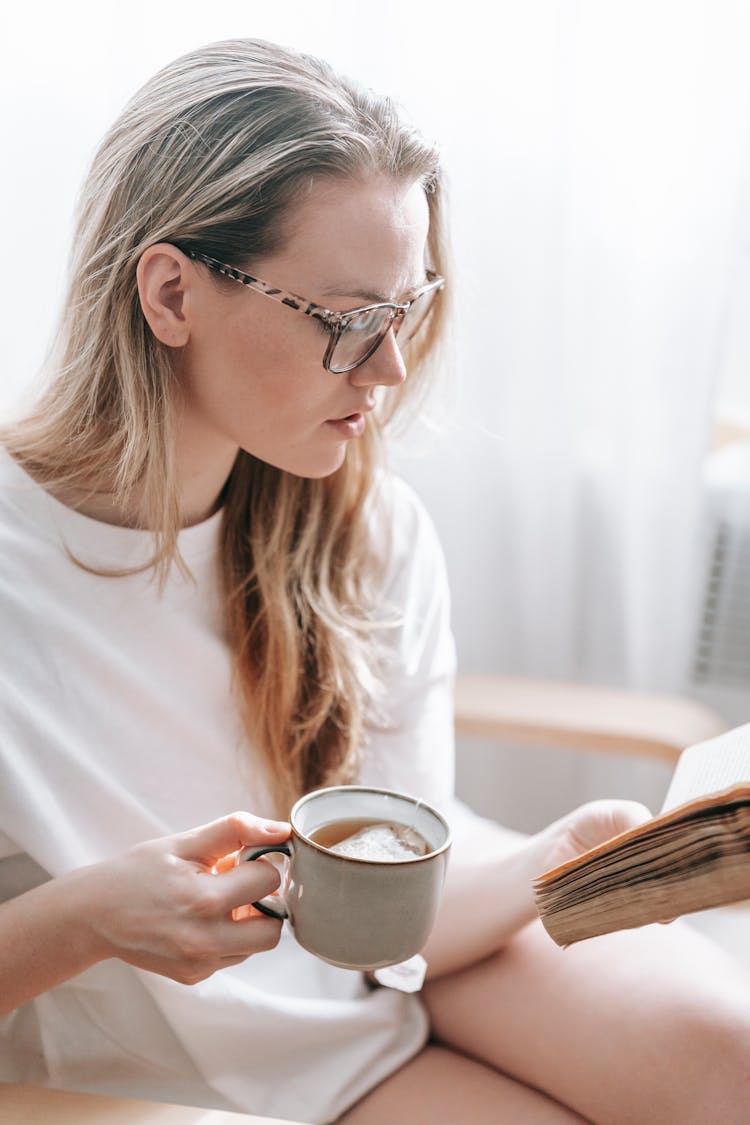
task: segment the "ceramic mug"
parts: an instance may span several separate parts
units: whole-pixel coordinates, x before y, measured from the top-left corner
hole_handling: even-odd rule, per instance
[[[266,914],[289,921],[297,941],[310,952],[335,966],[359,970],[371,970],[405,961],[422,949],[432,929],[441,895],[451,842],[449,825],[437,811],[416,798],[388,790],[361,786],[340,786],[313,791],[296,802],[290,817],[292,832],[288,841],[280,845],[247,847],[240,854],[237,861],[253,860],[270,853],[281,853],[289,857],[282,893],[252,904]],[[426,844],[427,853],[393,861],[340,855],[312,838],[317,832],[330,833],[330,826],[342,821],[395,824],[415,830]]]

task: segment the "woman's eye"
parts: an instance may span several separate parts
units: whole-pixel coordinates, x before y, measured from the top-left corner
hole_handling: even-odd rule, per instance
[[[384,321],[384,314],[381,308],[352,317],[346,324],[347,331],[358,334],[370,335],[380,330]]]

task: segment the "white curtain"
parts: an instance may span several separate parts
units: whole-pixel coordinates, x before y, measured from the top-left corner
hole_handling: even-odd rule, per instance
[[[445,12],[433,3],[288,3],[146,4],[133,1],[127,8],[79,3],[6,9],[0,73],[6,168],[0,185],[4,230],[1,405],[21,394],[43,354],[59,298],[73,197],[93,145],[132,89],[163,62],[202,42],[234,35],[259,35],[311,50],[401,100],[422,128],[441,142],[451,185],[457,312],[455,385],[437,435],[428,424],[412,432],[395,460],[432,510],[445,545],[453,587],[455,625],[462,667],[679,690],[687,685],[697,608],[702,467],[721,384],[723,352],[748,201],[746,171],[750,121],[750,8],[740,0],[545,0],[463,4]],[[555,786],[563,803],[603,790],[622,791],[634,778],[568,764]],[[534,780],[516,757],[497,783],[511,806]]]
[[[703,467],[720,394],[727,324],[749,202],[745,175],[750,125],[750,24],[746,10],[720,4],[599,4],[560,6],[556,21],[540,29],[533,10],[526,10],[527,42],[495,40],[496,67],[480,69],[471,128],[453,155],[457,198],[473,202],[459,218],[461,405],[427,461],[407,464],[439,519],[452,570],[460,653],[466,668],[614,683],[664,691],[688,691],[705,557],[701,529]],[[499,805],[508,817],[552,813],[577,799],[619,791],[658,804],[666,779],[665,770],[514,754],[492,759]],[[555,800],[536,797],[540,768],[553,784]],[[485,800],[487,778],[470,789]]]

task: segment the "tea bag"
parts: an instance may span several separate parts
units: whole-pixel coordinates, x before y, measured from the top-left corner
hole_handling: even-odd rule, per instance
[[[330,851],[343,856],[375,862],[397,862],[416,858],[426,854],[427,849],[424,839],[413,829],[407,826],[394,823],[378,823],[363,828],[330,847]]]

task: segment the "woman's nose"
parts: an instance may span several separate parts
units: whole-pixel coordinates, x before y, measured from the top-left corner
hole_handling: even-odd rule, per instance
[[[405,381],[407,374],[405,363],[393,330],[389,330],[374,353],[362,364],[349,373],[350,382],[356,386],[373,386],[377,385],[392,386],[399,385]]]

